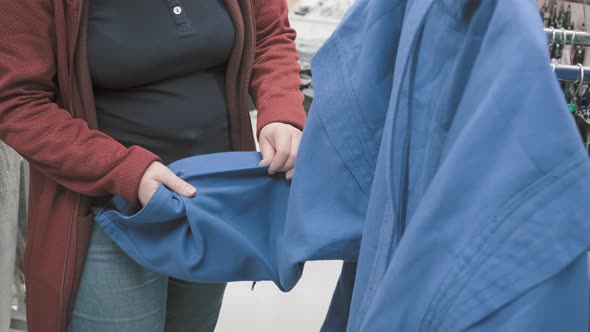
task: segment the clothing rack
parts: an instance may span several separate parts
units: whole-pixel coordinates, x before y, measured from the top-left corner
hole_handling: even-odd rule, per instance
[[[554,71],[557,77],[560,81],[573,82],[579,81],[581,77],[581,71],[580,66],[570,65],[552,65],[556,68]],[[583,82],[590,82],[590,67],[583,67],[584,73]]]
[[[555,41],[556,42],[565,42],[565,44],[572,44],[572,38],[574,38],[573,43],[577,45],[590,46],[590,33],[583,31],[578,31],[563,29],[544,28],[547,38],[549,42]]]

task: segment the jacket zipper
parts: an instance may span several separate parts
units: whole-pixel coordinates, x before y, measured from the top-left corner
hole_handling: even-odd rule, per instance
[[[67,299],[65,299],[65,293],[67,273],[69,264],[72,230],[74,224],[77,220],[76,216],[79,207],[80,195],[76,193],[75,198],[74,207],[71,214],[68,231],[68,238],[66,246],[66,257],[64,267],[62,274],[62,282],[60,294],[60,318],[59,322],[58,331],[65,331],[65,325],[67,318],[67,312],[68,305],[71,300],[69,294]]]
[[[72,300],[69,293],[67,299],[65,299],[67,274],[70,261],[70,251],[72,239],[72,230],[78,212],[80,200],[80,194],[76,193],[73,209],[71,215],[69,224],[64,267],[62,274],[62,281],[60,293],[60,315],[58,327],[59,331],[66,331],[66,322],[68,315],[66,311],[71,300]],[[78,2],[74,33],[72,41],[72,47],[70,57],[71,61],[68,65],[69,68],[68,77],[69,90],[68,103],[69,110],[73,116],[78,118],[80,117],[74,110],[73,93],[74,95],[74,66],[77,43],[84,6],[83,0],[73,0]]]
[[[74,67],[75,57],[77,45],[77,40],[79,35],[81,23],[82,14],[85,7],[84,0],[71,0],[79,2],[75,7],[77,11],[76,14],[75,28],[73,37],[72,42],[73,42],[71,52],[68,57],[72,60],[68,64],[69,70],[68,74],[69,94],[69,99],[68,104],[69,110],[72,114],[72,115],[76,116],[73,105],[74,79]]]

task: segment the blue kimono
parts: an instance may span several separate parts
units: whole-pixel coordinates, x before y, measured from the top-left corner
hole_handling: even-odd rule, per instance
[[[324,123],[355,113],[366,119],[366,127],[377,126],[379,115],[386,114],[380,148],[371,189],[347,327],[349,331],[588,331],[588,290],[585,252],[590,244],[589,208],[582,198],[590,193],[588,157],[564,103],[562,94],[548,64],[547,44],[534,1],[390,1],[359,0],[337,31],[314,59],[317,96],[314,111],[325,115],[333,103],[344,100],[342,92],[349,91],[349,100],[337,108],[346,113],[324,118]],[[331,311],[343,313],[349,291],[338,291]],[[324,331],[343,331],[342,321],[330,316]],[[340,285],[351,285],[352,273],[343,274]],[[380,43],[397,45],[397,49],[374,49]],[[372,98],[386,94],[389,99],[385,104]]]
[[[144,266],[169,275],[195,281],[272,280],[283,290],[290,290],[298,280],[305,260],[341,259],[346,261],[323,331],[588,331],[589,302],[586,252],[590,245],[590,204],[584,204],[590,193],[590,163],[550,67],[545,39],[535,1],[417,0],[358,0],[335,33],[313,59],[315,99],[301,144],[295,178],[291,186],[281,178],[266,176],[266,168],[257,166],[260,157],[253,153],[231,153],[190,158],[171,165],[171,169],[200,189],[196,198],[183,198],[161,186],[147,206],[136,214],[120,198],[96,218],[108,234],[135,260]]]

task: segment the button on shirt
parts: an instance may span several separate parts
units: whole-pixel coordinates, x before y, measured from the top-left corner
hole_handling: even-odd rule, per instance
[[[165,164],[194,155],[230,150],[227,120],[227,109],[225,93],[225,68],[234,43],[234,29],[232,20],[222,0],[195,1],[161,0],[144,1],[140,0],[95,0],[90,2],[88,35],[90,69],[93,82],[99,129],[127,146],[139,145],[159,155]]]

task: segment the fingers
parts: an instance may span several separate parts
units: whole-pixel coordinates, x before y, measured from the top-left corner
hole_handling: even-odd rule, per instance
[[[294,170],[296,163],[297,156],[300,143],[300,139],[301,135],[297,135],[297,136],[292,138],[291,143],[291,150],[289,159],[284,168],[283,171],[286,172],[286,177],[287,181],[292,179],[294,174]]]
[[[271,164],[275,156],[275,150],[273,146],[266,140],[261,140],[260,143],[260,147],[261,153],[263,158],[259,165],[261,166],[265,166]]]
[[[166,167],[162,172],[162,177],[161,175],[162,183],[170,189],[179,194],[188,197],[193,197],[196,193],[196,188],[191,185],[178,177],[171,171]]]
[[[294,169],[292,169],[286,173],[286,179],[290,181],[291,180],[292,180],[294,173]]]
[[[158,187],[159,183],[155,181],[153,181],[149,183],[144,183],[140,188],[138,195],[138,199],[141,205],[141,206],[145,206],[149,201],[154,194]]]
[[[276,146],[275,155],[273,160],[269,168],[269,174],[274,174],[283,170],[289,159],[291,152],[291,137],[288,135],[282,135],[276,138]]]
[[[140,181],[138,191],[138,200],[143,207],[151,198],[159,185],[159,181],[154,178],[158,173],[161,167],[164,167],[158,162],[153,162],[147,169],[144,173]]]
[[[302,133],[301,131],[287,124],[277,123],[272,123],[265,126],[260,133],[260,146],[263,159],[259,165],[270,165],[267,172],[272,175],[278,172],[285,172],[289,173],[287,177],[290,178],[293,176],[293,172],[289,172],[294,169]]]
[[[291,137],[291,142],[290,146],[289,157],[283,168],[280,170],[283,172],[287,172],[291,170],[295,167],[295,164],[297,156],[298,148],[299,150],[300,135],[295,135]]]

